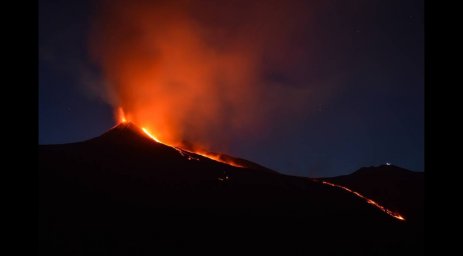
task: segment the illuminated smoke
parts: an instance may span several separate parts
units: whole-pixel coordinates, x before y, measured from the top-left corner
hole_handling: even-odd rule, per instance
[[[224,148],[235,135],[246,136],[265,133],[265,126],[277,119],[281,121],[298,116],[299,111],[305,111],[309,91],[299,86],[285,86],[283,82],[267,79],[264,71],[269,62],[275,63],[285,52],[279,49],[287,49],[289,34],[293,33],[299,21],[289,18],[298,14],[299,5],[287,5],[282,1],[258,1],[251,3],[246,1],[171,1],[101,1],[99,10],[92,21],[93,28],[90,34],[91,56],[103,71],[107,94],[116,113],[120,117],[120,106],[124,111],[124,119],[147,129],[162,141],[179,146],[187,142],[198,148]]]

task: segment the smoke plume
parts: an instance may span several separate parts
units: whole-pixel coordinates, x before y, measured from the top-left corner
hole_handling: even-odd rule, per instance
[[[123,109],[128,120],[149,129],[161,140],[178,146],[187,141],[197,146],[222,150],[239,135],[241,140],[247,136],[256,136],[265,133],[265,127],[276,120],[280,122],[293,118],[306,108],[311,91],[285,75],[284,68],[288,66],[288,62],[298,62],[298,33],[308,21],[308,13],[299,2],[289,5],[282,1],[151,1],[137,0],[131,1],[100,1],[99,9],[93,20],[93,28],[90,34],[91,56],[102,69],[108,98],[116,113],[119,106]]]

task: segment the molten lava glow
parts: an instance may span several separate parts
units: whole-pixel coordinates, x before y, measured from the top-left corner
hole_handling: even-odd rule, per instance
[[[392,217],[405,222],[405,218],[403,216],[396,212],[394,212],[388,209],[371,199],[370,199],[363,195],[344,186],[325,181],[321,181],[322,184],[328,185],[334,187],[340,188],[357,196],[358,197],[362,198],[364,200],[368,203],[374,206]]]
[[[196,151],[195,153],[204,157],[220,162],[236,167],[243,168],[245,167],[231,160],[223,159],[220,154],[218,154],[202,151]]]
[[[157,142],[167,146],[171,147],[179,152],[182,156],[187,158],[189,160],[194,160],[199,161],[200,159],[194,156],[196,155],[194,154],[202,156],[209,159],[229,165],[236,167],[242,168],[245,167],[238,164],[233,161],[222,159],[219,154],[215,154],[207,152],[202,151],[200,152],[193,152],[179,148],[179,147],[172,146],[162,142],[155,136],[145,128],[143,126],[142,130],[147,136]]]
[[[159,143],[165,144],[160,141],[153,135],[149,132],[148,132],[146,128],[142,128],[143,132],[147,135],[152,139]]]

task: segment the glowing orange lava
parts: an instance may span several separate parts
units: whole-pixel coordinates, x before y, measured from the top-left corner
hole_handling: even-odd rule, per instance
[[[146,128],[141,128],[146,135],[147,135],[152,139],[159,143],[165,144],[163,143],[153,135],[149,132],[148,132]]]
[[[403,216],[396,212],[394,212],[388,209],[371,199],[370,199],[363,195],[344,186],[325,181],[321,181],[322,184],[328,185],[334,187],[340,188],[357,196],[358,197],[362,198],[364,200],[368,203],[374,206],[392,217],[405,222],[405,218]]]
[[[220,154],[216,154],[202,151],[198,152],[193,152],[173,146],[167,144],[161,141],[144,127],[141,127],[142,131],[150,138],[157,142],[170,147],[178,151],[182,156],[187,158],[189,160],[194,160],[199,161],[199,158],[194,155],[199,155],[209,159],[229,165],[236,167],[242,168],[245,166],[242,166],[232,161],[223,159],[220,156]],[[120,118],[121,122],[126,122],[121,120],[125,120],[125,119]],[[120,111],[121,114],[124,111]]]
[[[224,163],[235,167],[243,168],[245,167],[231,160],[227,160],[222,158],[220,154],[218,154],[202,151],[195,151],[194,153],[213,160]]]

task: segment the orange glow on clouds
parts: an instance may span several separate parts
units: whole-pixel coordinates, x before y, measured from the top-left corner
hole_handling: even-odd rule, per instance
[[[298,111],[306,112],[308,90],[297,86],[283,86],[274,81],[269,81],[263,74],[263,61],[271,54],[281,54],[281,45],[285,44],[287,28],[299,23],[287,24],[289,15],[295,14],[283,1],[266,1],[266,9],[257,3],[249,3],[243,0],[239,6],[218,4],[206,1],[199,5],[194,1],[102,0],[97,14],[93,17],[90,37],[90,53],[93,59],[102,69],[106,98],[114,108],[124,107],[116,111],[117,121],[121,123],[130,121],[145,128],[159,140],[171,145],[180,146],[186,142],[202,148],[226,149],[234,135],[252,138],[257,135],[261,136],[268,122],[274,122],[278,114],[282,119],[298,116]],[[239,21],[231,8],[236,8],[242,14]]]

